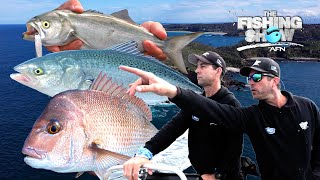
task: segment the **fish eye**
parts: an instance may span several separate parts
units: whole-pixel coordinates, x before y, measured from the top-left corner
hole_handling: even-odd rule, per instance
[[[50,134],[54,134],[58,133],[61,129],[61,126],[58,120],[54,119],[51,119],[49,124],[47,126],[47,132]]]
[[[50,27],[50,23],[47,21],[43,21],[42,23],[42,27],[46,29]]]
[[[44,73],[43,69],[41,68],[36,68],[34,71],[35,74],[38,75],[43,75]]]

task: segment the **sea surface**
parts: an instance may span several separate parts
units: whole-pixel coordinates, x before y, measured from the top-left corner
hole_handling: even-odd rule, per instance
[[[16,82],[11,79],[9,75],[14,72],[13,67],[18,64],[35,57],[34,44],[21,39],[22,32],[26,30],[24,25],[0,25],[0,96],[0,168],[0,179],[60,179],[66,180],[74,178],[75,173],[61,174],[45,170],[34,169],[25,164],[23,160],[24,157],[21,151],[24,141],[29,133],[34,122],[41,113],[50,99],[51,98]],[[295,94],[307,97],[313,100],[319,107],[320,103],[319,91],[320,87],[319,79],[320,75],[320,63],[314,62],[280,62],[282,73],[282,78],[285,89]],[[152,110],[154,116],[153,123],[159,128],[178,112],[178,108],[174,106],[168,106],[166,107],[153,107]],[[232,90],[236,96],[245,107],[256,102],[252,100],[251,93],[247,90]],[[233,45],[235,40],[229,37],[219,36],[210,36],[207,42],[219,44],[214,46]],[[246,136],[245,141],[243,155],[251,157],[255,162],[255,156],[250,143]],[[98,179],[87,174],[83,174],[79,179]],[[223,45],[218,43],[220,41],[213,38],[218,37],[230,42]],[[243,77],[235,76],[240,80],[245,81]],[[247,179],[257,179],[252,176]]]
[[[194,42],[198,42],[203,44],[215,47],[230,46],[234,45],[238,43],[243,40],[244,40],[244,36],[236,37],[238,36],[228,36],[218,35],[208,34],[204,34],[195,40],[194,41]],[[180,31],[170,31],[169,33],[168,31],[168,36],[175,36],[182,35],[187,33],[191,33],[192,32]]]

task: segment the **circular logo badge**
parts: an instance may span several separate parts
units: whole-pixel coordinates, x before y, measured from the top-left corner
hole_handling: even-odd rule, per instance
[[[268,32],[265,35],[266,40],[270,43],[275,43],[279,41],[280,41],[282,35],[281,34],[279,31],[279,28],[275,27],[269,27],[266,32]]]

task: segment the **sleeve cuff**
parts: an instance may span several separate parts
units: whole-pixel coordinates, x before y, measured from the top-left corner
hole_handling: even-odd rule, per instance
[[[172,98],[168,98],[170,102],[171,100],[171,102],[174,101],[176,98],[177,100],[177,97],[181,95],[182,91],[181,93],[181,88],[177,86],[176,85],[177,91],[177,95],[176,96]]]
[[[153,155],[150,150],[146,149],[148,148],[141,147],[135,155],[134,157],[143,157],[150,160],[152,159]]]

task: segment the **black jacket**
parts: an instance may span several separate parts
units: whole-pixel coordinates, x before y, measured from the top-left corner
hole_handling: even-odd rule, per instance
[[[228,129],[222,126],[203,121],[197,117],[192,115],[189,111],[186,111],[182,108],[180,112],[170,121],[163,126],[160,130],[151,140],[146,143],[145,148],[149,149],[155,155],[166,148],[189,128],[188,142],[189,150],[189,158],[196,171],[200,174],[206,174],[204,173],[214,174],[216,169],[219,173],[232,175],[238,177],[233,179],[239,179],[238,173],[239,173],[240,156],[242,151],[242,145],[243,137],[241,131],[234,129]],[[206,100],[212,99],[220,103],[227,104],[238,107],[240,107],[240,103],[228,89],[223,86],[216,94]],[[192,103],[188,103],[187,106],[192,106]],[[200,99],[194,101],[200,101],[197,103],[201,103]]]
[[[283,107],[279,108],[270,105],[260,100],[259,105],[254,105],[244,108],[237,108],[230,106],[217,103],[214,101],[210,101],[190,91],[179,88],[177,96],[170,100],[183,109],[199,117],[202,121],[220,124],[226,127],[239,128],[248,134],[253,145],[256,155],[261,175],[261,179],[268,180],[280,179],[291,180],[305,180],[320,179],[320,117],[319,110],[315,104],[309,99],[293,95],[285,90],[281,92],[289,99]]]

